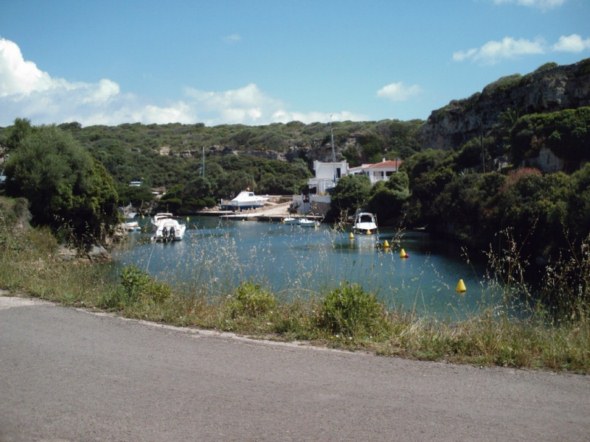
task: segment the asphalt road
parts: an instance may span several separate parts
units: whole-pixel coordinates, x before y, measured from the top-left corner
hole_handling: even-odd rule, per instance
[[[164,327],[27,300],[0,297],[0,441],[261,441],[304,440],[323,441],[410,440],[462,441],[466,440],[523,441],[590,441],[590,378],[586,376],[420,362],[296,346],[259,342],[207,332]]]

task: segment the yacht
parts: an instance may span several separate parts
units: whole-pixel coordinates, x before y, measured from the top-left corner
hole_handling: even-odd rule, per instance
[[[152,224],[154,232],[153,240],[162,242],[177,241],[182,240],[187,226],[178,222],[174,217],[172,213],[157,213],[152,220]]]

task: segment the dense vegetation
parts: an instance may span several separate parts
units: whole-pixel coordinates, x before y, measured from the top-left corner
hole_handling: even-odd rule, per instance
[[[5,166],[5,172],[8,178],[6,182],[6,192],[9,196],[24,197],[29,201],[33,222],[38,225],[49,226],[65,240],[81,244],[86,244],[103,240],[111,232],[118,219],[117,212],[118,197],[111,178],[101,163],[96,160],[67,133],[53,126],[36,128],[30,127],[25,121],[19,120],[9,136],[11,152]]]
[[[190,213],[205,207],[215,205],[222,198],[230,198],[247,187],[261,194],[297,194],[302,190],[311,174],[311,166],[314,159],[331,159],[331,132],[339,155],[345,157],[352,165],[389,158],[405,158],[419,149],[415,134],[422,121],[401,122],[393,119],[376,122],[336,122],[331,125],[320,123],[306,125],[299,122],[264,126],[222,125],[208,128],[202,124],[188,125],[176,124],[158,125],[124,124],[116,127],[100,126],[83,127],[77,122],[58,125],[59,129],[68,133],[108,170],[114,180],[121,204],[131,203],[137,206],[148,203],[153,199],[152,188],[165,188],[167,195],[161,204],[179,213]],[[14,126],[0,131],[0,145],[15,146],[25,134],[27,121],[17,119]],[[142,181],[142,187],[132,187],[128,185],[132,181]]]

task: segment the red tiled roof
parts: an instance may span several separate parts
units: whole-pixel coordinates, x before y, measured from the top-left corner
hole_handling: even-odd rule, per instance
[[[367,168],[372,169],[389,169],[393,168],[396,169],[400,167],[403,162],[404,161],[398,160],[390,160],[388,161],[384,161],[377,163],[366,165]]]

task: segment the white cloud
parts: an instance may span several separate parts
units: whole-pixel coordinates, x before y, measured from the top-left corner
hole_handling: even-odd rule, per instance
[[[590,49],[590,38],[584,39],[580,36],[576,34],[573,34],[568,36],[561,36],[557,43],[552,46],[552,49],[557,52],[581,52],[585,50]]]
[[[251,125],[259,125],[297,120],[306,123],[334,120],[367,120],[365,116],[344,111],[332,113],[290,111],[282,102],[264,93],[256,84],[252,83],[240,88],[223,91],[205,91],[187,87],[184,99],[161,106],[129,93],[124,93],[116,82],[109,79],[102,79],[96,83],[70,82],[64,79],[52,78],[50,74],[39,69],[35,63],[24,59],[17,44],[11,41],[0,38],[0,126],[10,126],[16,118],[28,118],[35,124],[49,124],[76,121],[85,126],[98,124],[111,125],[136,122],[160,124],[174,122],[186,123],[203,122],[209,125],[241,123]]]
[[[41,91],[51,89],[55,82],[46,72],[39,70],[35,63],[23,59],[20,49],[14,42],[0,38],[0,97],[3,97],[14,94],[28,94],[35,91]]]
[[[504,59],[511,59],[523,56],[543,54],[550,52],[580,52],[590,49],[590,38],[584,39],[576,33],[568,36],[561,36],[556,43],[550,46],[545,43],[544,40],[539,38],[533,41],[525,39],[515,39],[511,37],[505,37],[500,41],[489,41],[479,48],[474,48],[458,51],[452,54],[452,59],[457,62],[470,61],[477,62],[483,64],[495,64]]]
[[[401,101],[405,101],[421,92],[421,88],[417,85],[412,85],[408,86],[401,82],[389,83],[391,84],[386,85],[377,91],[377,96],[398,102]]]
[[[365,121],[369,119],[367,116],[346,111],[332,113],[320,112],[292,112],[281,110],[277,110],[272,116],[272,121],[275,122],[286,123],[292,121],[298,121],[307,124],[318,122],[341,121]]]
[[[186,94],[191,100],[193,107],[199,110],[199,113],[205,115],[209,124],[230,123],[253,124],[263,124],[268,121],[268,116],[282,107],[281,102],[266,95],[258,88],[256,84],[251,83],[241,88],[218,92],[208,91],[204,91],[192,88],[187,89]]]
[[[567,0],[494,0],[494,3],[499,5],[502,4],[516,4],[522,6],[531,7],[539,9],[545,11],[562,6]]]
[[[534,41],[523,39],[515,39],[511,37],[505,37],[500,41],[489,41],[479,48],[474,48],[453,53],[453,61],[461,61],[470,60],[487,64],[494,64],[503,59],[509,59],[525,55],[542,54],[545,52],[543,40],[538,39]]]
[[[240,42],[242,39],[241,35],[236,33],[225,36],[223,39],[226,43],[230,43],[231,44]]]
[[[217,92],[211,91],[203,91],[191,88],[187,89],[187,95],[191,100],[191,106],[199,111],[199,115],[203,118],[205,123],[209,125],[226,124],[240,124],[259,125],[279,122],[300,121],[304,123],[323,121],[329,121],[331,116],[338,121],[349,120],[362,120],[366,117],[345,111],[333,113],[311,112],[299,112],[286,110],[284,105],[281,101],[267,95],[259,89],[256,84],[252,83],[238,89]]]
[[[120,92],[120,88],[118,84],[110,80],[106,79],[101,79],[97,85],[84,85],[83,87],[89,91],[88,95],[84,99],[84,103],[104,103],[117,96]]]

